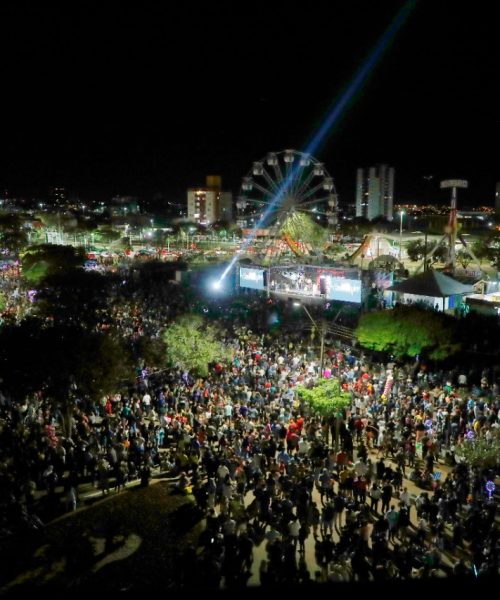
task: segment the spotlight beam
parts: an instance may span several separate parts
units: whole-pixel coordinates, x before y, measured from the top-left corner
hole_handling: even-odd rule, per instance
[[[416,4],[416,0],[407,0],[386,29],[360,67],[351,81],[340,95],[334,101],[322,124],[312,136],[306,146],[304,153],[309,154],[314,154],[326,140],[335,125],[343,115],[351,102],[366,82],[394,38],[409,17]],[[288,170],[280,187],[240,249],[239,254],[251,244],[255,237],[258,229],[262,228],[275,206],[281,201],[293,182],[300,168],[298,163]],[[237,253],[230,262],[222,274],[219,281],[222,282],[238,259]]]

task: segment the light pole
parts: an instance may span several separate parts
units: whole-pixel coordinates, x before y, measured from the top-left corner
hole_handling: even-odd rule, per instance
[[[404,209],[399,211],[400,219],[400,226],[399,245],[399,262],[403,261],[402,260],[402,235],[403,217],[405,213]]]
[[[313,325],[320,335],[320,370],[319,379],[323,378],[324,354],[324,340],[325,336],[324,333],[324,329],[319,327],[317,323],[310,313],[307,308],[304,304],[298,302],[294,302],[294,306],[300,306],[303,308]]]

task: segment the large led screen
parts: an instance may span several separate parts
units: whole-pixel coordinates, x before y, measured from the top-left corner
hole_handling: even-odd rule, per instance
[[[361,280],[333,277],[327,277],[327,298],[329,299],[348,302],[361,303]]]
[[[240,267],[240,287],[244,287],[259,290],[264,290],[265,286],[264,281],[264,271],[254,268],[248,268]]]

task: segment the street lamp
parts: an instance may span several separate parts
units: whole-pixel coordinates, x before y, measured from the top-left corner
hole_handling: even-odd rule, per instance
[[[404,209],[399,211],[400,219],[400,227],[399,246],[399,262],[403,261],[402,260],[402,235],[403,217],[405,213]]]
[[[303,304],[298,302],[294,302],[293,305],[296,306],[300,306],[303,308],[313,325],[320,335],[321,344],[320,349],[320,376],[319,374],[320,380],[323,376],[324,354],[324,340],[325,336],[324,333],[324,329],[319,327],[317,323],[310,313],[306,306]]]

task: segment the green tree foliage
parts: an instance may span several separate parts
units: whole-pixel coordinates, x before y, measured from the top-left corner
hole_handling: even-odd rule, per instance
[[[475,256],[479,259],[488,259],[490,256],[490,250],[488,244],[490,239],[486,238],[481,238],[474,241],[472,245],[472,250]]]
[[[40,283],[42,279],[48,276],[66,272],[77,266],[82,266],[85,259],[85,254],[83,248],[75,248],[71,246],[61,245],[43,244],[29,247],[22,255],[22,269],[23,275],[30,283],[35,284]]]
[[[6,309],[7,303],[6,297],[4,293],[5,292],[0,291],[0,313],[1,313]]]
[[[431,265],[437,262],[444,262],[446,259],[448,250],[444,244],[440,244],[433,254],[432,258],[430,257],[430,253],[434,246],[434,243],[428,241],[427,246],[427,250],[426,248],[424,239],[418,239],[407,242],[405,246],[407,251],[408,257],[415,262],[423,259],[427,251],[427,257],[430,265]]]
[[[146,366],[161,367],[165,365],[167,361],[167,350],[164,340],[157,338],[152,338],[145,336],[141,336],[134,345],[134,354],[143,361]]]
[[[27,231],[22,227],[23,223],[18,214],[0,214],[0,247],[5,248],[16,253],[27,243]]]
[[[406,245],[406,250],[409,257],[411,261],[417,261],[423,259],[425,252],[425,244],[423,240],[419,239],[409,241]],[[428,246],[428,250],[430,249]]]
[[[463,348],[492,355],[500,355],[500,346],[498,342],[500,338],[500,324],[497,317],[493,315],[484,315],[472,311],[460,320],[459,333]]]
[[[400,306],[390,311],[384,310],[366,314],[361,317],[355,335],[360,345],[373,350],[387,352],[399,358],[406,357],[412,357],[423,354],[434,360],[443,360],[459,351],[461,347],[456,338],[455,321],[446,315],[414,306]]]
[[[339,380],[335,378],[329,379],[320,379],[313,388],[308,388],[301,386],[297,386],[297,391],[300,398],[307,402],[314,411],[325,417],[333,417],[351,404],[351,394],[347,392],[342,391]]]
[[[88,327],[94,327],[100,318],[100,311],[108,305],[111,287],[115,278],[94,272],[87,272],[82,269],[74,269],[67,272],[62,272],[47,276],[43,279],[35,307],[38,315],[45,316],[52,316],[55,322],[84,324]]]
[[[458,457],[463,458],[468,465],[484,468],[495,468],[499,464],[500,458],[500,430],[494,428],[492,437],[489,441],[485,436],[475,438],[471,440],[466,440],[456,447],[455,453]]]
[[[284,235],[288,235],[296,242],[309,243],[313,245],[321,245],[325,243],[328,234],[327,230],[315,223],[313,219],[308,215],[301,213],[295,212],[289,215],[281,227],[281,233]]]
[[[487,242],[487,257],[496,268],[500,270],[500,231],[495,229],[488,235]]]
[[[109,243],[114,242],[120,239],[122,235],[122,233],[116,230],[109,226],[105,226],[98,229],[95,234],[95,240],[102,243]]]
[[[30,318],[17,325],[10,325],[0,329],[0,378],[2,382],[2,389],[11,395],[14,400],[21,400],[27,395],[43,389],[47,398],[57,404],[62,410],[67,434],[71,433],[69,425],[75,399],[85,397],[97,400],[103,395],[120,390],[123,384],[133,376],[132,362],[120,342],[110,335],[88,331],[80,327],[61,325],[47,328],[42,320]]]
[[[201,317],[193,315],[181,317],[169,326],[164,333],[164,339],[167,349],[167,360],[170,365],[177,365],[183,369],[200,376],[208,375],[210,363],[229,360],[232,356],[229,351],[217,338],[217,333],[216,329],[206,324]]]
[[[471,255],[466,251],[464,250],[459,250],[457,254],[457,259],[460,265],[465,269],[467,268],[470,263],[471,263],[472,259]]]

